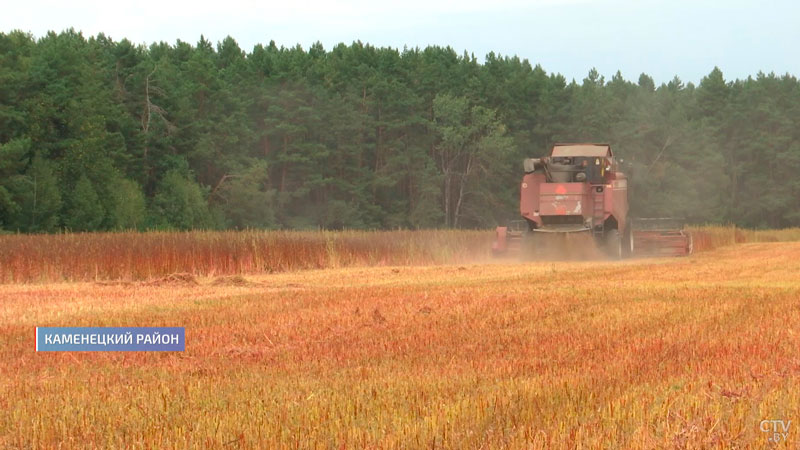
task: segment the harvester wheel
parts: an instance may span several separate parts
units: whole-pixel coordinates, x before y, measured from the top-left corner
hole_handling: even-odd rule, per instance
[[[622,240],[619,233],[618,229],[610,229],[606,231],[605,238],[605,249],[609,256],[614,259],[621,259],[623,256],[623,251]]]
[[[634,244],[634,239],[632,229],[629,225],[625,231],[623,240],[622,245],[622,251],[623,257],[628,258],[632,257],[635,251]]]
[[[525,234],[522,238],[522,243],[521,248],[520,257],[522,261],[531,261],[536,259],[539,255],[541,243],[539,237],[536,233],[531,231]]]

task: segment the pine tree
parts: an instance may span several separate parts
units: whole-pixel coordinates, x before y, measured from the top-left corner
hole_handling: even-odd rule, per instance
[[[213,194],[217,200],[230,226],[236,229],[255,228],[275,228],[277,224],[275,216],[275,207],[276,191],[269,187],[268,172],[267,164],[263,161],[255,161],[250,167],[237,174],[232,175],[221,183]]]
[[[86,176],[82,175],[78,180],[68,199],[68,206],[64,215],[64,224],[69,230],[76,231],[91,231],[96,230],[103,221],[105,213],[98,196],[92,184]]]
[[[20,206],[12,222],[13,229],[23,230],[31,232],[52,232],[57,230],[60,223],[59,216],[62,205],[62,199],[57,178],[54,173],[52,164],[37,154],[35,155],[29,168],[17,184],[18,190],[16,194],[17,202]]]
[[[112,228],[120,230],[132,230],[143,229],[146,224],[147,209],[146,208],[146,201],[142,190],[136,182],[128,179],[120,179],[110,186],[112,204],[113,206],[109,214],[112,222]]]
[[[197,229],[208,229],[214,227],[213,219],[208,207],[203,189],[194,181],[177,171],[170,171],[164,177],[160,183],[153,200],[153,208],[156,215],[156,224],[162,227],[182,230]]]

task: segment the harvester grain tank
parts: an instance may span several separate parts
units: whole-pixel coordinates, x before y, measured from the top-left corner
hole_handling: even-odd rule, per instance
[[[576,144],[555,144],[547,157],[524,159],[525,173],[521,182],[520,201],[521,227],[497,227],[497,239],[492,247],[495,254],[534,253],[540,252],[544,244],[576,234],[584,234],[591,237],[595,246],[614,258],[634,255],[686,255],[692,252],[691,236],[671,219],[638,219],[634,222],[628,215],[628,180],[608,144],[580,143]]]

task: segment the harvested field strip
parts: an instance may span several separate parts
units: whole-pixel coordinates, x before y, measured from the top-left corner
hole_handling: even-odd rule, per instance
[[[426,267],[358,267],[253,275],[239,278],[195,277],[195,283],[152,283],[148,281],[109,285],[87,282],[2,285],[0,292],[0,448],[49,448],[55,446],[193,448],[477,448],[483,446],[514,448],[761,448],[768,444],[758,425],[764,419],[796,420],[800,415],[800,307],[800,243],[756,243],[730,246],[684,258],[622,261],[447,265]],[[181,353],[33,353],[32,328],[46,326],[186,326],[187,350]],[[787,449],[798,446],[800,433],[791,430]]]

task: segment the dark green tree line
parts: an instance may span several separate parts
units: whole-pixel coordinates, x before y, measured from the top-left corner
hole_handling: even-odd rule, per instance
[[[582,81],[572,81],[519,58],[488,54],[484,63],[448,48],[402,49],[378,48],[359,42],[326,50],[318,43],[308,49],[260,44],[247,53],[230,36],[215,45],[202,37],[195,45],[183,42],[145,46],[67,31],[36,38],[21,32],[0,33],[0,230],[37,232],[132,229],[249,228],[370,228],[487,227],[516,215],[522,158],[543,155],[553,142],[580,141],[610,142],[632,171],[631,202],[636,216],[682,216],[693,222],[730,222],[753,227],[800,226],[800,89],[796,77],[761,73],[743,80],[728,80],[715,68],[696,85],[676,79],[658,86],[644,73],[633,83],[617,73],[608,81],[592,68]]]

